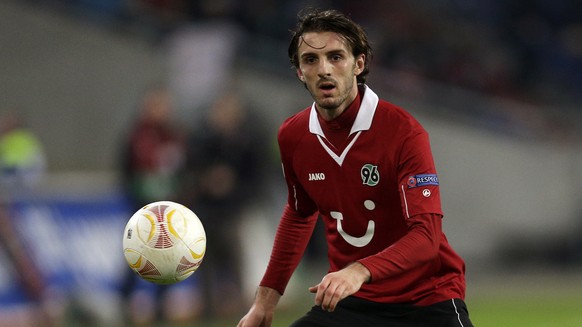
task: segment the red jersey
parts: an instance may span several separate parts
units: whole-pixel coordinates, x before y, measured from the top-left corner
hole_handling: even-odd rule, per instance
[[[324,221],[327,241],[330,272],[339,270],[356,261],[366,266],[371,273],[371,282],[364,284],[354,296],[385,303],[408,303],[427,305],[453,298],[465,298],[464,262],[450,247],[442,231],[441,222],[442,215],[438,181],[427,133],[411,115],[402,109],[378,98],[372,90],[364,86],[354,108],[350,107],[339,116],[339,125],[349,123],[346,144],[331,143],[323,132],[331,126],[323,126],[315,108],[315,104],[286,120],[280,128],[278,138],[284,173],[288,188],[288,200],[278,228],[270,261],[261,285],[273,288],[282,293],[302,256],[318,216]]]

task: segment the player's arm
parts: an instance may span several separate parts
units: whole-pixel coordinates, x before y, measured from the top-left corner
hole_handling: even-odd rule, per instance
[[[308,289],[315,294],[315,304],[321,306],[323,310],[334,311],[339,301],[357,292],[364,283],[397,275],[413,269],[434,258],[438,253],[441,231],[441,216],[434,214],[421,214],[408,219],[409,229],[408,233],[391,246],[380,252],[351,264],[341,270],[327,274],[320,283]]]
[[[438,255],[442,232],[442,217],[437,214],[420,214],[409,218],[407,221],[409,232],[399,240],[389,247],[374,255],[359,260],[371,273],[371,281],[392,277],[413,269],[420,266],[426,262],[431,260]]]
[[[285,206],[277,229],[270,259],[267,268],[260,285],[274,289],[283,294],[288,282],[301,259],[311,236],[317,220],[317,207],[302,186],[295,172],[293,161],[298,136],[292,133],[293,128],[286,128],[284,123],[279,132],[278,137],[283,173],[287,188],[287,202]]]
[[[274,310],[300,260],[304,253],[315,226],[317,219],[316,207],[297,180],[289,162],[291,156],[285,156],[282,151],[283,168],[288,190],[288,200],[282,215],[277,229],[270,259],[265,273],[262,279],[253,304],[250,310],[240,321],[238,327],[267,327],[271,326]]]
[[[372,281],[391,277],[414,269],[435,258],[438,254],[442,233],[442,215],[439,186],[429,141],[428,134],[423,130],[419,129],[404,140],[400,153],[398,168],[399,183],[402,205],[402,210],[408,229],[407,233],[400,239],[390,246],[379,253],[363,259],[359,261],[371,271]],[[433,179],[417,181],[416,176],[432,177]]]
[[[287,133],[290,129],[286,129],[287,122],[279,130],[278,138],[284,177],[288,188],[288,199],[277,229],[270,259],[265,273],[260,283],[253,305],[247,314],[240,321],[238,327],[267,327],[271,325],[274,310],[300,260],[304,253],[317,221],[317,208],[299,182],[292,168],[293,153],[297,140],[293,132]]]
[[[283,294],[288,282],[299,263],[304,253],[315,226],[317,219],[317,215],[313,214],[306,216],[300,214],[288,205],[285,208],[276,233],[271,255],[266,271],[261,281],[260,285],[274,289]]]
[[[299,214],[288,205],[286,206],[277,230],[271,256],[265,273],[256,294],[254,302],[249,311],[239,322],[238,327],[267,327],[271,326],[274,310],[301,258],[302,257],[314,227],[317,219],[317,215],[313,215],[306,217]]]

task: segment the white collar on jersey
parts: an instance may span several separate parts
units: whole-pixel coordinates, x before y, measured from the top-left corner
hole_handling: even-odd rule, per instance
[[[356,132],[370,129],[372,121],[379,99],[379,98],[368,86],[364,85],[364,95],[361,102],[360,109],[357,115],[351,130],[350,135]],[[309,131],[314,134],[325,137],[321,126],[318,119],[315,101],[311,108],[309,126]]]
[[[361,102],[360,108],[350,132],[350,135],[354,133],[358,133],[352,140],[344,150],[340,156],[336,155],[323,140],[325,137],[317,116],[317,112],[315,107],[315,103],[313,103],[310,114],[309,129],[311,133],[316,135],[321,145],[332,158],[341,166],[347,154],[359,136],[361,131],[367,130],[370,128],[372,121],[379,99],[377,95],[368,87],[364,84],[364,95]]]

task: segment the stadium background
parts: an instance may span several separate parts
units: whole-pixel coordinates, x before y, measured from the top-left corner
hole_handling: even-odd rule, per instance
[[[117,181],[118,145],[133,117],[136,101],[145,87],[161,80],[169,85],[177,104],[177,115],[184,122],[194,122],[202,116],[201,109],[221,93],[232,79],[264,121],[273,139],[265,140],[265,147],[274,147],[274,133],[283,118],[312,102],[297,82],[286,58],[287,33],[299,8],[309,5],[346,9],[369,30],[376,52],[369,84],[383,97],[412,111],[429,131],[441,181],[448,239],[467,261],[468,301],[476,326],[581,326],[582,282],[582,144],[578,123],[582,117],[582,11],[575,1],[466,1],[399,2],[363,1],[356,6],[347,1],[200,1],[186,9],[181,1],[101,1],[81,0],[22,1],[0,0],[0,110],[18,110],[41,139],[47,154],[48,172],[36,194],[13,203],[16,223],[51,284],[54,304],[62,304],[70,324],[113,326],[119,321],[117,284],[125,268],[120,250],[120,232],[130,213]],[[266,263],[272,235],[284,196],[279,171],[267,171],[270,187],[260,206],[249,208],[241,233],[254,241],[245,245],[245,287],[249,299]],[[0,327],[26,312],[27,304],[15,284],[12,271],[0,254]],[[284,326],[286,317],[302,311],[296,304],[305,303],[307,286],[321,276],[326,267],[305,261],[292,283],[279,316]],[[145,10],[126,10],[160,5],[163,19]],[[223,326],[237,317],[192,324]],[[182,6],[176,13],[171,5]]]

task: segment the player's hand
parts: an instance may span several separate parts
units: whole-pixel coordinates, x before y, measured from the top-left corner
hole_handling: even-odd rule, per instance
[[[323,277],[322,281],[318,284],[309,288],[310,293],[316,293],[315,298],[315,305],[323,307],[322,309],[330,312],[334,311],[339,301],[357,292],[361,287],[363,283],[367,282],[370,278],[370,273],[366,267],[359,263],[354,263],[339,271],[330,273]]]
[[[273,317],[273,312],[267,312],[253,305],[249,311],[239,322],[237,327],[270,327],[272,323]]]
[[[257,292],[254,303],[249,311],[238,323],[237,327],[270,327],[272,323],[275,308],[281,296],[282,295],[275,290],[267,287],[260,286],[257,290]]]

